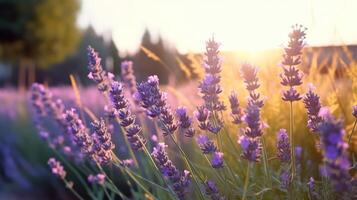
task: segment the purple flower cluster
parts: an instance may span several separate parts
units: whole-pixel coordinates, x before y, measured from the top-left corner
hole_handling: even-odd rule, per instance
[[[168,146],[163,143],[158,143],[158,145],[157,146],[153,148],[153,152],[151,154],[163,175],[168,178],[171,182],[172,183],[172,187],[179,199],[183,199],[184,195],[185,194],[187,189],[190,184],[190,172],[186,170],[185,169],[183,173],[180,173],[179,171],[169,159],[165,150],[165,146],[166,148]]]
[[[295,25],[292,27],[292,31],[289,35],[289,41],[288,45],[284,50],[284,52],[282,64],[283,72],[280,76],[281,76],[281,84],[290,88],[284,91],[283,90],[283,95],[282,99],[285,101],[291,101],[289,102],[297,101],[301,99],[300,95],[294,87],[302,84],[302,75],[300,71],[295,67],[301,63],[301,58],[302,50],[305,44],[304,40],[305,40],[305,29],[300,25]]]
[[[251,138],[245,135],[243,135],[239,137],[238,142],[240,145],[243,151],[241,157],[251,162],[259,162],[260,160],[261,155],[262,147],[261,143],[260,138]]]
[[[318,130],[319,125],[322,123],[322,118],[319,114],[321,108],[320,97],[316,94],[313,91],[313,87],[310,87],[310,88],[307,94],[304,96],[303,101],[307,110],[308,118],[308,127],[312,132],[316,133]]]
[[[163,131],[164,136],[175,133],[177,126],[174,121],[174,116],[171,111],[170,107],[167,104],[167,94],[160,91],[159,84],[159,78],[155,75],[153,76],[149,76],[147,80],[140,83],[137,87],[137,92],[133,95],[137,100],[141,102],[141,106],[145,109],[148,116],[152,118],[158,117],[160,122],[161,128],[164,132]]]
[[[244,132],[245,135],[251,138],[254,138],[261,137],[263,133],[262,128],[263,126],[261,122],[260,115],[260,108],[254,104],[248,104],[248,106],[246,110],[244,120],[247,125],[247,126]]]
[[[133,67],[133,62],[131,61],[123,61],[121,64],[121,77],[122,81],[127,89],[130,91],[131,95],[133,95],[136,91],[136,84],[137,86],[136,78],[134,74]]]
[[[99,173],[95,175],[90,174],[87,179],[89,183],[93,184],[104,185],[106,176],[104,175],[106,174]]]
[[[324,109],[321,109],[325,112],[320,112],[324,120],[319,127],[319,130],[321,134],[321,142],[324,153],[324,158],[325,162],[326,172],[332,182],[334,187],[337,192],[347,192],[351,190],[351,183],[350,185],[351,178],[348,171],[350,166],[350,162],[347,155],[347,150],[348,144],[344,142],[343,138],[345,134],[345,132],[342,127],[342,123],[334,118],[331,113]]]
[[[220,195],[219,192],[219,191],[214,181],[209,180],[205,182],[205,194],[209,196],[211,200],[225,200],[225,197]]]
[[[63,180],[64,180],[66,176],[66,172],[60,162],[58,161],[54,158],[50,158],[48,161],[48,165],[50,166],[52,173],[53,174]]]
[[[192,137],[194,136],[196,131],[195,130],[192,126],[192,118],[187,115],[187,109],[184,107],[180,107],[176,109],[176,114],[178,117],[178,126],[184,134],[184,136],[188,137]]]
[[[111,134],[108,130],[106,125],[103,119],[98,120],[100,121],[95,121],[91,123],[92,126],[94,130],[94,133],[92,134],[93,142],[93,149],[95,156],[96,161],[100,163],[102,165],[104,165],[108,163],[112,160],[112,151],[115,147],[116,146],[112,143]]]
[[[263,100],[260,99],[260,95],[256,90],[260,87],[259,80],[257,76],[257,68],[254,66],[248,63],[244,63],[243,65],[242,63],[241,72],[242,76],[246,85],[246,89],[248,90],[249,94],[248,104],[250,105],[254,105],[260,108],[264,105],[264,104]]]
[[[242,108],[240,108],[239,100],[238,100],[236,92],[232,91],[229,97],[230,106],[231,110],[231,116],[233,120],[231,121],[235,124],[241,124],[242,122],[242,118],[244,113],[243,112]]]
[[[291,183],[291,174],[288,170],[284,170],[284,168],[280,173],[279,179],[280,181],[280,187],[284,189],[288,189]]]
[[[76,110],[77,109],[72,108],[72,109],[66,111],[64,115],[68,125],[68,131],[74,136],[74,140],[83,152],[89,155],[93,155],[93,139],[90,135],[88,130],[83,123],[78,114]]]
[[[76,148],[75,144],[73,140],[73,136],[69,133],[68,129],[68,125],[66,120],[64,116],[65,111],[65,107],[63,103],[60,99],[54,99],[51,92],[45,88],[42,84],[34,83],[31,88],[31,99],[32,105],[35,111],[35,121],[36,127],[39,131],[40,137],[48,142],[50,147],[55,148],[61,148],[63,152],[67,155],[75,156],[79,159],[80,149]],[[57,134],[48,132],[44,127],[46,122],[45,116],[53,120],[58,127],[62,128],[63,132]]]
[[[285,129],[280,129],[278,133],[277,140],[277,156],[280,160],[280,162],[285,163],[289,163],[290,161],[290,150],[291,150],[288,133],[287,132]]]
[[[104,92],[108,91],[110,86],[110,84],[114,76],[114,75],[104,70],[101,64],[101,59],[96,51],[90,46],[89,45],[87,49],[88,53],[88,69],[89,71],[88,78],[96,82],[99,91]]]
[[[315,200],[319,199],[318,196],[317,192],[316,191],[316,187],[315,189],[316,184],[314,178],[312,177],[311,176],[307,184],[308,186],[309,192],[309,196],[311,200]]]
[[[113,81],[110,87],[109,94],[112,105],[114,109],[114,113],[113,115],[118,117],[120,122],[120,124],[124,129],[129,142],[130,142],[131,146],[134,150],[138,150],[142,148],[144,143],[146,142],[144,138],[142,138],[140,134],[141,130],[141,127],[137,124],[135,122],[135,117],[131,112],[128,105],[128,102],[125,97],[122,84],[116,81]]]
[[[219,45],[213,38],[206,41],[206,48],[205,57],[203,63],[205,70],[206,74],[203,80],[199,83],[200,92],[203,96],[205,103],[205,107],[212,112],[213,111],[220,111],[225,110],[224,102],[219,100],[219,95],[222,91],[220,84],[221,61],[221,57],[219,55]]]
[[[207,135],[204,135],[202,134],[198,136],[196,140],[199,146],[203,153],[204,154],[210,154],[216,152],[217,148],[213,141],[209,139]]]

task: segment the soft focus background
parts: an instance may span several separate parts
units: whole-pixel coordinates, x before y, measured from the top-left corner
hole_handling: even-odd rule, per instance
[[[163,90],[169,92],[170,105],[174,108],[180,105],[186,105],[191,112],[201,101],[198,92],[197,85],[203,73],[201,62],[206,40],[213,36],[221,45],[223,64],[222,80],[223,84],[223,98],[227,103],[230,90],[236,90],[244,106],[246,94],[239,73],[240,63],[248,61],[259,67],[259,76],[261,80],[261,93],[266,96],[267,100],[263,110],[263,118],[270,127],[266,133],[271,147],[275,145],[275,133],[279,128],[288,126],[287,104],[283,103],[280,98],[279,66],[283,48],[288,39],[287,35],[291,25],[298,23],[307,27],[307,46],[304,51],[303,62],[300,68],[305,73],[303,91],[307,91],[307,83],[313,83],[316,87],[323,104],[330,107],[337,116],[344,117],[345,128],[348,132],[352,127],[351,107],[357,100],[357,29],[355,23],[357,16],[357,1],[351,0],[286,0],[254,1],[234,0],[230,1],[194,0],[169,1],[165,0],[81,0],[0,0],[0,199],[68,199],[73,198],[59,182],[49,172],[45,161],[53,154],[45,143],[40,140],[33,124],[26,90],[33,82],[40,82],[50,87],[54,95],[63,99],[67,106],[76,106],[76,97],[71,86],[70,75],[74,76],[79,86],[82,103],[96,114],[103,112],[104,103],[96,89],[87,78],[87,60],[86,49],[89,44],[99,52],[106,70],[119,76],[121,60],[133,60],[136,79],[140,81],[153,74],[159,75]],[[298,145],[312,146],[312,142],[303,139],[306,130],[306,116],[303,104],[299,102],[296,117]],[[307,149],[304,155],[314,159],[320,159]],[[237,130],[231,127],[231,136],[236,139]],[[273,148],[270,153],[274,154]]]

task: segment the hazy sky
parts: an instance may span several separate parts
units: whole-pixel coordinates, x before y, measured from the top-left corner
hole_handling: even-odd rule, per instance
[[[203,51],[206,40],[212,35],[221,43],[223,50],[246,50],[251,51],[270,48],[280,48],[286,40],[291,25],[297,23],[302,24],[308,28],[307,39],[309,45],[348,44],[357,42],[357,0],[174,0],[82,0],[82,8],[79,20],[81,26],[92,24],[99,33],[106,32],[111,32],[115,42],[121,51],[127,51],[131,52],[136,50],[140,41],[143,32],[146,27],[154,33],[159,33],[183,52],[190,51]]]

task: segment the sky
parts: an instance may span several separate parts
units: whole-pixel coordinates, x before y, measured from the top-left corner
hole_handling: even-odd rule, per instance
[[[78,23],[82,28],[92,24],[98,33],[111,34],[115,43],[121,52],[135,52],[138,48],[143,32],[147,27],[157,38],[159,34],[172,45],[176,46],[180,52],[200,52],[204,50],[205,41],[213,35],[217,41],[221,43],[222,50],[230,51],[234,50],[255,51],[282,47],[288,39],[287,35],[290,30],[291,25],[298,23],[307,27],[307,42],[309,46],[324,45],[357,44],[357,0],[174,0],[82,0],[82,6],[79,16]]]

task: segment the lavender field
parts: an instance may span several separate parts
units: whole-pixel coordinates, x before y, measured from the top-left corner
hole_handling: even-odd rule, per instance
[[[180,83],[161,84],[157,75],[153,74],[138,82],[134,73],[136,64],[130,61],[122,61],[119,76],[108,72],[97,51],[91,47],[87,47],[87,77],[79,77],[92,81],[91,86],[83,86],[75,76],[71,76],[71,86],[54,87],[34,82],[26,92],[9,88],[0,90],[0,118],[1,122],[0,147],[0,199],[20,199],[23,194],[29,199],[210,199],[214,200],[233,199],[357,199],[356,159],[357,85],[357,65],[353,58],[344,63],[338,57],[326,69],[317,58],[317,54],[307,63],[306,42],[309,33],[303,26],[294,25],[286,36],[287,45],[267,58],[250,62],[241,62],[242,57],[230,53],[220,52],[219,38],[209,37],[201,54],[190,59],[193,67],[199,78]],[[149,58],[159,62],[165,62],[147,48],[146,53]]]

